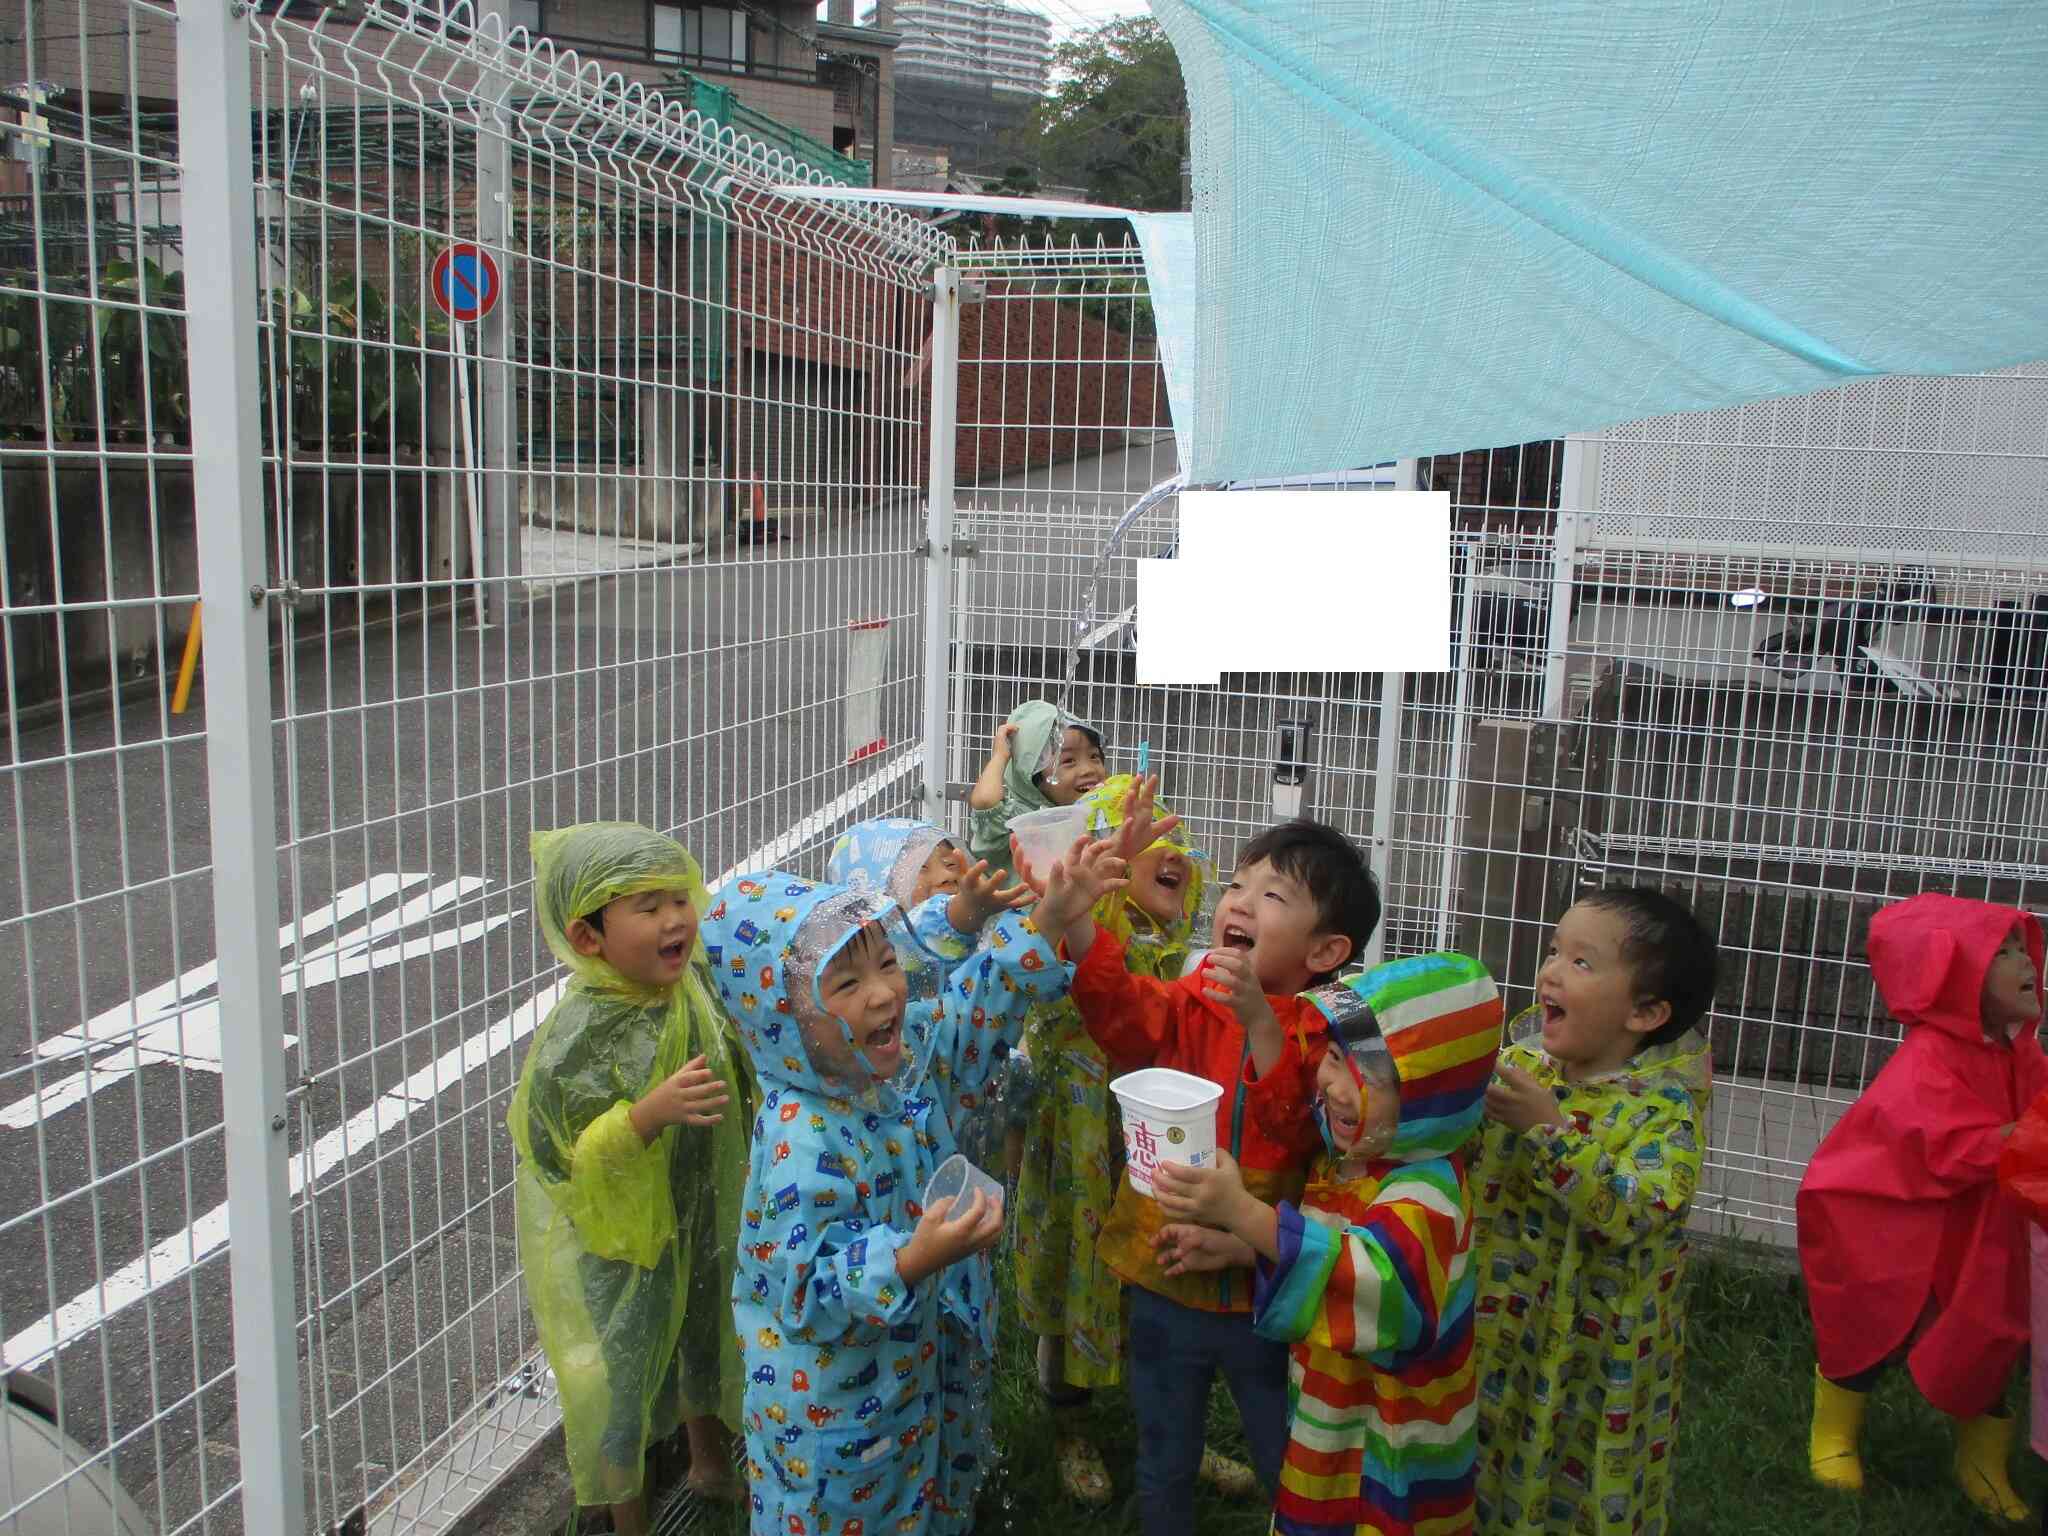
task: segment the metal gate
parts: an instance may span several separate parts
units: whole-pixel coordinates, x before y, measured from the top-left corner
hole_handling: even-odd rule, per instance
[[[1719,936],[1724,978],[1711,1023],[1720,1078],[1696,1223],[1716,1231],[1789,1242],[1795,1184],[1817,1139],[1881,1064],[1896,1033],[1873,996],[1860,946],[1870,911],[1925,887],[2038,905],[2048,876],[2048,773],[2032,722],[2048,692],[2048,578],[2035,551],[2048,531],[2048,365],[1970,379],[1888,379],[1736,411],[1628,425],[1601,436],[1475,452],[1326,479],[1449,490],[1454,512],[1452,671],[1444,675],[1228,674],[1218,688],[1139,687],[1133,682],[1134,560],[1168,556],[1177,535],[1174,497],[1138,504],[1176,472],[1149,337],[1141,262],[1123,248],[1011,245],[966,251],[956,527],[964,539],[951,644],[946,793],[962,800],[1005,713],[1026,697],[1060,696],[1103,731],[1114,770],[1133,771],[1144,754],[1221,869],[1251,835],[1295,808],[1340,827],[1368,851],[1387,898],[1376,954],[1456,945],[1486,960],[1517,1004],[1529,1000],[1547,931],[1579,888],[1611,880],[1662,884],[1692,904]]]
[[[531,921],[530,832],[584,818],[632,818],[676,833],[716,880],[738,866],[816,861],[841,822],[909,804],[921,765],[925,348],[940,238],[897,214],[792,209],[766,191],[811,172],[486,18],[386,9],[256,16],[223,0],[92,0],[70,11],[24,5],[5,79],[46,82],[6,100],[7,222],[0,230],[0,533],[8,685],[0,880],[0,1338],[29,1405],[0,1423],[0,1516],[61,1514],[75,1531],[440,1530],[556,1420],[519,1282],[504,1115],[524,1042],[552,1002],[558,974]],[[808,447],[773,462],[810,514],[779,544],[732,539],[740,418],[765,399]],[[800,364],[847,382],[823,399],[779,391]],[[179,676],[203,599],[204,658],[186,703]]]

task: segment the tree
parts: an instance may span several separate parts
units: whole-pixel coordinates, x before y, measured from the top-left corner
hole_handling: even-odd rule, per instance
[[[1164,31],[1151,18],[1125,18],[1103,24],[1058,45],[1053,63],[1057,87],[1037,110],[1015,146],[1019,157],[1036,164],[1039,184],[1084,186],[1093,200],[1143,210],[1172,210],[1181,207],[1181,164],[1187,151],[1186,96],[1178,62]]]

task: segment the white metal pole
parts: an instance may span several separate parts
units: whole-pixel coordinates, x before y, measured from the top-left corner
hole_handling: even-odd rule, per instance
[[[1567,711],[1567,688],[1572,596],[1575,584],[1582,515],[1589,510],[1599,473],[1601,445],[1597,440],[1574,436],[1565,441],[1560,481],[1560,505],[1552,546],[1552,572],[1544,671],[1543,718],[1562,721]]]
[[[460,429],[459,438],[465,462],[464,482],[467,489],[467,511],[469,538],[469,565],[476,619],[480,627],[488,623],[484,591],[483,474],[477,451],[465,337],[468,327],[464,322],[452,321],[451,327]]]
[[[1462,583],[1462,619],[1451,718],[1435,948],[1448,950],[1455,937],[1454,902],[1462,827],[1463,785],[1468,738],[1477,597],[1473,580],[1478,548],[1477,544],[1454,545],[1453,580]]]
[[[256,218],[251,130],[251,50],[243,5],[227,0],[184,0],[178,16],[179,135],[188,265],[217,279],[190,285],[187,296],[189,332],[207,342],[190,349],[191,411],[200,590],[205,609],[206,726],[215,937],[221,1005],[223,1114],[243,1524],[249,1529],[298,1534],[306,1529],[288,1170],[289,1146],[278,933],[279,915],[257,347]]]
[[[477,351],[480,375],[484,543],[480,563],[484,585],[482,622],[501,623],[506,619],[514,583],[523,568],[514,468],[514,437],[509,384],[512,268],[509,246],[511,199],[509,122],[510,77],[492,70],[481,81],[480,92],[489,109],[481,114],[476,136],[478,244],[499,262],[500,279],[494,307],[479,323]],[[486,43],[497,47],[512,28],[507,0],[481,0],[478,16],[497,15],[499,27],[481,29]]]
[[[1400,779],[1400,752],[1404,722],[1405,673],[1393,672],[1382,675],[1374,766],[1374,798],[1369,862],[1380,889],[1383,907],[1381,920],[1368,943],[1363,960],[1368,969],[1384,959],[1387,909],[1391,906],[1392,842],[1398,807],[1398,787]]]
[[[957,402],[960,308],[960,283],[957,269],[941,268],[934,277],[931,358],[931,393],[924,649],[924,694],[923,701],[925,818],[934,825],[945,825],[947,777],[946,745],[952,621],[953,520],[955,497]]]

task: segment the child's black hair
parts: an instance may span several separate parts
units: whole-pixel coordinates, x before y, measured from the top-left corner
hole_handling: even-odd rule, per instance
[[[1578,904],[1615,914],[1625,922],[1621,956],[1630,968],[1639,1001],[1668,1001],[1672,1015],[1665,1025],[1645,1036],[1639,1048],[1671,1043],[1697,1024],[1712,1004],[1717,984],[1718,950],[1714,937],[1688,907],[1657,890],[1645,887],[1614,886],[1587,893]]]
[[[581,919],[592,929],[601,936],[605,933],[604,914],[608,902],[599,906],[588,913],[582,915]]]
[[[1241,850],[1238,869],[1269,861],[1277,872],[1303,885],[1316,905],[1316,932],[1341,934],[1352,941],[1347,963],[1359,962],[1381,918],[1381,896],[1369,865],[1352,842],[1335,828],[1303,817],[1269,828]],[[1334,970],[1312,977],[1312,984],[1321,985],[1338,974]]]
[[[1105,750],[1101,735],[1089,726],[1073,720],[1061,720],[1059,728],[1059,738],[1062,742],[1065,732],[1070,729],[1079,730],[1099,754],[1103,754]],[[1044,777],[1043,771],[1031,775],[1031,782],[1042,790]],[[1055,762],[1059,751],[1055,746]]]

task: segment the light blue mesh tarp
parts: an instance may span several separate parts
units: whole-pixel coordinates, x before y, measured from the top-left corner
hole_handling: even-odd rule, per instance
[[[1195,325],[1191,482],[1270,476],[1516,442],[1648,416],[1812,390],[1866,374],[1970,371],[2048,357],[2048,5],[2038,0],[1455,0],[1151,0],[1183,63],[1193,118],[1201,309]]]

